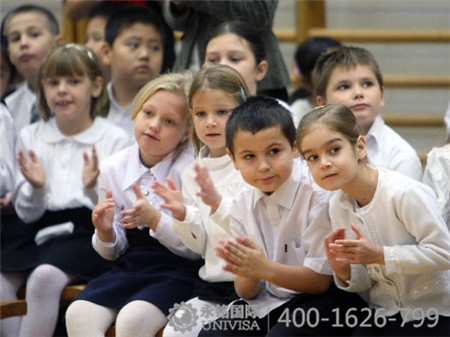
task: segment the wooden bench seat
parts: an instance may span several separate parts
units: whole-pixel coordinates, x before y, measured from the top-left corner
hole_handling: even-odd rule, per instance
[[[15,316],[21,316],[26,314],[27,310],[27,305],[25,300],[0,300],[0,319],[2,319]]]

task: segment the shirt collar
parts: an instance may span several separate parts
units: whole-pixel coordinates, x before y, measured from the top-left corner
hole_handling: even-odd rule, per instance
[[[368,142],[372,137],[376,141],[374,142],[379,142],[380,138],[382,135],[383,129],[385,124],[383,120],[380,116],[377,116],[374,121],[372,125],[367,133],[366,138]]]
[[[208,147],[206,146],[202,146],[200,150],[197,158],[200,162],[204,164],[210,169],[219,169],[224,167],[230,164],[231,160],[230,156],[227,154],[221,157],[213,157],[215,158],[210,157],[210,152]]]
[[[96,117],[90,127],[80,133],[70,136],[64,135],[59,129],[57,125],[54,116],[47,121],[40,121],[40,126],[42,130],[41,138],[44,142],[51,143],[56,143],[61,141],[65,139],[69,139],[73,140],[82,144],[94,144],[102,138],[108,127],[107,123],[104,118],[100,117]]]
[[[301,163],[300,159],[294,159],[292,167],[292,171],[288,179],[275,191],[269,196],[260,190],[255,188],[254,191],[254,199],[253,208],[255,208],[258,203],[261,199],[265,199],[269,198],[275,203],[289,210],[293,207],[296,195],[301,182],[302,172],[305,168]]]
[[[132,146],[129,160],[127,165],[126,174],[123,184],[123,188],[124,190],[130,187],[134,183],[138,181],[144,174],[150,170],[153,175],[157,181],[164,182],[169,173],[172,166],[173,160],[173,153],[170,153],[167,155],[159,162],[150,168],[147,167],[141,162],[139,154],[139,147],[136,141]]]

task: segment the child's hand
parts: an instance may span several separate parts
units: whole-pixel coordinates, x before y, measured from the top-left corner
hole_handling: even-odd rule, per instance
[[[268,261],[261,247],[256,244],[247,237],[237,237],[236,241],[230,240],[218,239],[218,245],[215,247],[217,255],[226,261],[226,264],[223,269],[242,277],[257,279],[261,279],[264,271],[267,267]]]
[[[140,226],[146,226],[156,230],[157,225],[161,217],[161,212],[151,205],[142,193],[138,186],[133,183],[132,187],[137,199],[132,208],[130,209],[121,211],[120,214],[123,218],[120,222],[123,224],[123,228],[127,229],[131,229]]]
[[[168,187],[157,181],[153,182],[152,187],[155,193],[165,200],[166,204],[161,204],[161,208],[168,209],[172,214],[174,218],[180,221],[184,221],[186,215],[185,206],[183,201],[183,197],[180,191],[177,187],[172,179],[169,177],[165,179],[167,180]]]
[[[347,240],[344,238],[338,238],[333,242],[328,245],[331,252],[336,254],[336,259],[341,262],[351,264],[384,264],[384,253],[383,248],[374,244],[368,239],[363,234],[356,226],[352,224],[351,227],[356,234],[357,238],[353,240]]]
[[[102,241],[107,242],[114,242],[115,238],[113,228],[114,211],[115,203],[112,197],[112,191],[108,190],[106,194],[106,198],[98,203],[95,207],[92,213],[92,221],[94,225],[97,230],[97,234]]]
[[[83,152],[84,165],[83,169],[82,178],[83,184],[86,189],[90,189],[95,187],[98,177],[100,172],[98,168],[98,159],[95,146],[93,144],[92,149],[92,156],[90,159],[87,152]]]
[[[220,194],[216,190],[212,181],[209,175],[208,168],[205,166],[201,166],[197,163],[194,163],[194,169],[197,174],[195,179],[201,190],[196,194],[201,197],[203,202],[207,205],[211,207],[211,211],[214,213],[219,206],[222,198]]]
[[[18,161],[20,170],[28,182],[35,188],[41,188],[45,186],[46,182],[46,176],[44,168],[40,160],[32,149],[28,151],[29,158],[25,156],[22,150],[19,150],[18,155]]]
[[[329,264],[338,276],[340,278],[345,281],[349,280],[351,275],[350,267],[348,262],[343,261],[339,258],[339,254],[331,250],[330,245],[335,243],[336,240],[341,239],[345,239],[345,231],[346,229],[342,227],[335,230],[329,237],[325,237],[324,240],[325,250]]]

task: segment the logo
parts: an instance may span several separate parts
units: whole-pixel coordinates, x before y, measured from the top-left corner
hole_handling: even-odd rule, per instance
[[[169,309],[169,313],[170,313],[168,317],[169,321],[168,325],[172,326],[175,331],[184,332],[191,331],[194,326],[196,326],[196,322],[199,320],[199,316],[197,314],[197,309],[193,308],[192,304],[183,302],[180,304],[175,303],[174,308]]]

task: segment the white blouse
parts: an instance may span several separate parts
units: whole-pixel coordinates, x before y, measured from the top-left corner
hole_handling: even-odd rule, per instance
[[[330,215],[333,228],[346,227],[350,238],[353,237],[349,224],[355,224],[374,245],[383,246],[385,260],[385,264],[351,265],[351,279],[345,284],[335,276],[336,284],[342,289],[353,292],[357,292],[375,308],[383,308],[382,315],[390,316],[400,312],[405,321],[412,321],[412,311],[402,309],[420,308],[425,312],[432,307],[442,315],[450,316],[450,233],[438,211],[435,195],[431,188],[404,175],[390,170],[378,169],[378,181],[374,197],[370,203],[363,207],[358,207],[353,198],[339,190],[330,200]]]
[[[231,230],[234,235],[247,236],[262,248],[267,258],[272,261],[288,265],[308,267],[318,273],[332,275],[332,270],[327,261],[323,242],[323,238],[331,234],[331,226],[328,214],[328,201],[331,193],[321,189],[314,181],[305,162],[295,158],[291,176],[275,191],[269,196],[252,186],[245,187],[236,197],[233,202],[231,212]],[[299,292],[283,288],[263,280],[263,290],[255,300],[246,300],[256,311],[259,317],[289,300],[289,299]]]
[[[84,163],[83,152],[87,152],[91,156],[92,145],[95,145],[99,162],[115,152],[129,145],[129,139],[123,130],[111,124],[101,117],[97,117],[89,128],[78,134],[69,137],[60,132],[54,118],[44,122],[43,120],[26,126],[20,132],[17,150],[22,149],[27,156],[30,149],[34,151],[40,160],[44,168],[47,181],[43,188],[35,189],[25,178],[19,170],[17,174],[14,192],[14,203],[16,211],[22,220],[28,223],[38,220],[46,210],[54,211],[85,206],[92,210],[97,201],[97,196],[95,188],[86,190],[82,181],[82,175]]]
[[[125,231],[120,222],[120,211],[131,208],[136,201],[136,197],[131,184],[136,183],[142,188],[149,187],[144,193],[151,204],[161,211],[161,218],[155,231],[149,229],[149,234],[175,254],[194,260],[199,258],[199,255],[191,251],[184,245],[175,232],[172,225],[173,221],[169,211],[159,208],[162,201],[152,190],[150,186],[153,179],[163,183],[167,177],[171,177],[180,189],[181,183],[181,174],[185,167],[194,160],[192,148],[187,148],[179,154],[177,158],[173,160],[173,153],[169,154],[153,167],[148,168],[141,163],[138,144],[134,143],[133,145],[119,152],[102,162],[98,182],[98,190],[99,200],[104,200],[107,190],[111,190],[116,206],[115,206],[113,227],[115,234],[115,241],[111,243],[100,241],[96,231],[93,236],[92,241],[94,249],[104,258],[110,260],[115,260],[128,249],[128,242]]]
[[[424,183],[429,186],[436,192],[438,205],[439,208],[448,228],[450,229],[450,143],[441,147],[435,147],[427,154],[427,164],[424,171],[423,180]]]
[[[201,197],[195,195],[199,191],[199,187],[195,180],[196,173],[193,168],[193,164],[190,164],[183,173],[182,178],[182,191],[186,208],[186,216],[184,221],[179,221],[174,218],[174,227],[183,242],[192,250],[202,255],[205,260],[205,265],[202,266],[199,272],[200,277],[205,280],[211,282],[233,281],[233,274],[227,272],[222,269],[225,264],[223,260],[217,256],[214,248],[219,238],[228,239],[232,238],[231,232],[229,227],[230,223],[229,215],[232,199],[245,184],[241,176],[240,172],[235,169],[231,159],[228,155],[223,156],[219,158],[210,158],[207,147],[203,147],[200,152],[196,162],[207,167],[211,178],[217,191],[222,197],[221,202],[215,213],[211,213],[211,208],[202,201]]]
[[[16,173],[16,155],[15,151],[17,136],[13,120],[10,113],[4,105],[0,103],[0,146],[1,150],[0,155],[0,197],[4,197],[8,192],[12,192]]]
[[[5,97],[5,103],[13,118],[16,128],[19,132],[25,126],[30,124],[31,115],[31,111],[33,106],[36,102],[36,97],[35,93],[31,90],[26,82],[24,82],[12,93]]]

